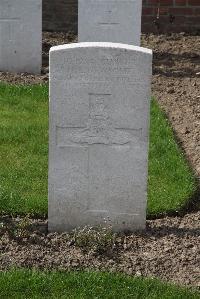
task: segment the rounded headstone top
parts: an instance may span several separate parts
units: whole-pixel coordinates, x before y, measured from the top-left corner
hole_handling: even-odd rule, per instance
[[[67,50],[71,49],[86,48],[106,48],[128,50],[143,53],[147,54],[152,55],[152,50],[150,49],[132,45],[119,43],[103,42],[83,42],[79,43],[75,43],[67,44],[51,47],[50,52]]]

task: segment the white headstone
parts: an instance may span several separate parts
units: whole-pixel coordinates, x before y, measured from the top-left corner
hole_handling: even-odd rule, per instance
[[[0,0],[0,71],[17,72],[40,73],[41,69],[42,39],[42,0]]]
[[[140,46],[141,25],[142,0],[79,0],[78,23],[78,38],[79,42],[112,42],[129,44]]]
[[[151,72],[152,56],[151,50],[127,45],[111,43],[79,43],[54,47],[50,51],[50,129],[49,152],[49,231],[68,231],[76,227],[87,225],[110,224],[115,231],[141,229],[145,227],[146,215],[147,185],[148,141]]]

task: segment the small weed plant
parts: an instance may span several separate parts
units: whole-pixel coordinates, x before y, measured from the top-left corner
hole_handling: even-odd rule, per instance
[[[112,232],[112,228],[111,226],[107,227],[99,226],[94,227],[86,226],[85,227],[73,230],[73,238],[75,245],[81,248],[82,250],[87,251],[93,251],[94,253],[103,254],[112,252],[115,246],[116,236],[116,234]]]

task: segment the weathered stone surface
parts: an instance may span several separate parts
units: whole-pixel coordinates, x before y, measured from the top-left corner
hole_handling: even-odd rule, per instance
[[[19,72],[40,73],[41,69],[42,29],[42,0],[1,0],[0,3],[0,71]]]
[[[50,129],[49,152],[49,231],[67,231],[79,226],[103,224],[111,224],[114,230],[141,229],[145,227],[146,214],[148,143],[150,91],[152,55],[151,50],[127,45],[111,43],[79,43],[75,44],[53,47],[50,52]]]
[[[142,0],[79,0],[78,17],[78,38],[79,42],[112,42],[130,44],[140,46],[141,26]]]

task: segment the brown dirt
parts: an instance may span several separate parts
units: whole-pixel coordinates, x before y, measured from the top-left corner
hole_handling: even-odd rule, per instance
[[[96,249],[92,246],[85,246],[85,250],[80,247],[80,242],[74,239],[73,235],[61,234],[47,234],[47,221],[29,219],[29,229],[25,228],[26,219],[12,219],[5,216],[0,219],[0,271],[15,266],[66,269],[96,269],[125,272],[132,275],[155,276],[165,280],[170,280],[183,285],[189,285],[200,286],[200,273],[199,268],[200,258],[200,211],[180,217],[168,217],[161,219],[147,221],[147,231],[143,233],[137,233],[117,237],[115,241],[107,244],[105,240],[101,240],[107,251]],[[196,174],[200,177],[200,136],[199,132],[200,122],[200,36],[190,36],[183,34],[174,34],[170,35],[142,35],[142,45],[154,49],[152,90],[155,97],[166,112],[181,145]],[[66,34],[50,33],[43,33],[43,65],[41,77],[25,74],[18,74],[0,73],[0,81],[18,84],[28,84],[43,83],[48,81],[48,51],[51,46],[74,41],[74,37]],[[84,235],[81,242],[84,243]]]
[[[165,111],[174,129],[180,143],[185,152],[187,157],[199,179],[200,177],[200,136],[199,132],[200,126],[200,36],[189,36],[182,34],[174,34],[171,36],[162,35],[158,36],[152,35],[144,37],[143,41],[143,45],[152,48],[154,51],[152,88],[153,94],[158,101],[160,105]]]
[[[200,272],[199,268],[200,260],[200,212],[186,215],[184,218],[178,217],[168,217],[163,219],[151,220],[147,221],[147,230],[144,232],[137,232],[133,234],[119,235],[115,237],[111,237],[109,230],[96,235],[95,242],[92,243],[94,233],[89,228],[83,233],[69,234],[47,233],[47,221],[43,220],[23,219],[18,218],[14,219],[5,216],[0,218],[1,227],[0,232],[0,270],[4,270],[14,266],[17,267],[35,267],[41,269],[77,270],[80,269],[107,270],[112,272],[117,271],[124,272],[130,275],[157,277],[165,281],[172,281],[182,285],[200,286]]]

